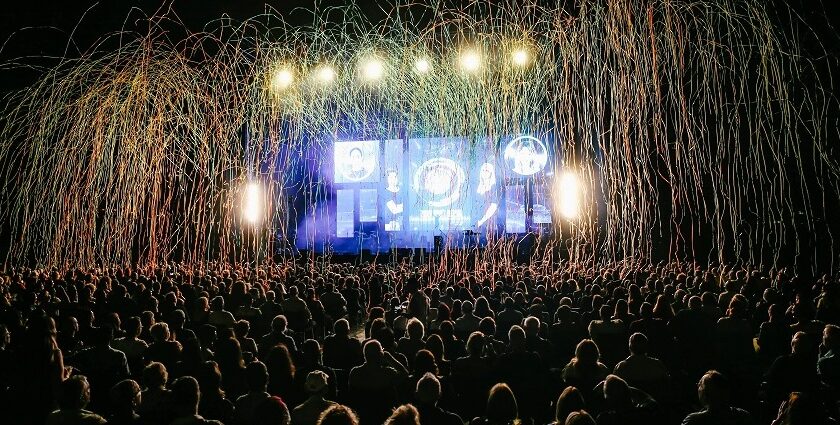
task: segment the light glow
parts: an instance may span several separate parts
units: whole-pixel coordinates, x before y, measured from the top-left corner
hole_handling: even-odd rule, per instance
[[[378,80],[382,78],[384,74],[384,65],[382,61],[378,58],[374,57],[370,57],[363,61],[360,68],[361,68],[362,77],[369,81],[374,81]]]
[[[324,65],[317,69],[315,75],[318,80],[323,84],[327,84],[333,82],[336,75],[335,71],[330,65]]]
[[[272,81],[272,85],[274,89],[278,90],[282,90],[286,89],[291,86],[294,81],[294,75],[290,69],[286,68],[279,68],[274,74]]]
[[[557,208],[562,217],[571,220],[578,218],[582,199],[582,188],[576,174],[570,171],[566,171],[560,175],[555,186],[555,194],[557,201]]]
[[[422,74],[428,73],[431,69],[431,66],[428,60],[424,58],[420,58],[416,60],[414,68],[417,73]]]
[[[460,59],[460,65],[462,69],[467,72],[476,72],[481,68],[481,64],[482,60],[480,55],[477,51],[473,50],[467,50],[462,53]]]
[[[263,219],[263,195],[261,186],[257,182],[252,182],[247,184],[242,202],[242,216],[245,221],[252,224],[257,224]]]
[[[527,66],[531,60],[531,56],[526,48],[518,48],[511,53],[511,59],[514,65],[521,67]]]

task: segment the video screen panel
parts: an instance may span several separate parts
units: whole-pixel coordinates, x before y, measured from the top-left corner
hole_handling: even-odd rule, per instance
[[[404,148],[402,139],[385,140],[384,145],[383,174],[380,184],[380,207],[383,229],[387,232],[400,232],[404,230],[404,222],[407,198],[406,174],[403,165],[403,156]]]
[[[551,200],[549,195],[550,191],[548,187],[547,188],[548,183],[543,181],[534,182],[533,199],[533,224],[548,224],[552,223],[551,208]]]
[[[527,228],[526,221],[527,213],[526,215],[527,200],[525,186],[522,184],[508,185],[506,192],[506,212],[505,231],[508,233],[525,233]]]
[[[338,190],[336,193],[336,236],[339,238],[346,238],[354,236],[354,197],[353,190],[348,190]]]
[[[344,141],[334,143],[334,183],[365,183],[378,182],[380,173],[379,168],[379,141],[373,140],[366,141]]]
[[[377,208],[377,189],[361,189],[359,192],[359,199],[360,203],[359,212],[359,221],[363,223],[374,223],[378,221]]]
[[[431,247],[436,235],[450,242],[478,236],[477,240],[487,240],[487,236],[505,233],[525,233],[531,225],[543,229],[552,222],[552,191],[554,146],[539,138],[529,135],[479,138],[449,137],[368,140],[350,139],[335,141],[324,153],[333,160],[325,162],[324,175],[331,177],[336,201],[334,207],[335,238],[355,238],[362,226],[369,232],[381,232],[390,248]],[[330,210],[325,217],[334,216]]]
[[[470,230],[481,235],[496,234],[500,228],[501,207],[502,177],[493,147],[492,139],[477,141],[471,153],[471,169],[469,190],[471,194],[471,223]]]
[[[503,159],[508,173],[514,176],[526,177],[536,175],[545,172],[549,170],[549,151],[545,143],[538,138],[528,135],[524,135],[513,138],[503,146]]]
[[[465,154],[468,141],[458,138],[409,139],[409,173],[410,178],[409,203],[410,207],[409,216],[410,230],[419,233],[445,233],[461,230],[469,226],[470,221],[468,181],[469,159]]]

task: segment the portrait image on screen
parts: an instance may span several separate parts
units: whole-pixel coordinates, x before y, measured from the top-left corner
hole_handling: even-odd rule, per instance
[[[370,140],[368,141],[358,141],[338,142],[334,143],[334,183],[362,183],[377,182],[379,179],[379,142]]]
[[[406,187],[404,182],[405,178],[403,170],[403,142],[400,138],[395,140],[386,140],[384,144],[383,174],[379,190],[381,218],[385,232],[399,232],[403,230],[404,212],[406,208]]]
[[[505,145],[504,150],[504,161],[508,170],[516,175],[523,176],[530,176],[543,171],[548,163],[548,151],[545,144],[540,140],[532,136],[518,136]]]

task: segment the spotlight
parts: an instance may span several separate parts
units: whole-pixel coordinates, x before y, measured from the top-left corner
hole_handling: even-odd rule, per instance
[[[294,76],[291,70],[287,68],[281,68],[276,71],[272,79],[272,85],[275,89],[282,90],[287,88],[291,86],[294,81]]]
[[[530,61],[530,55],[527,49],[523,48],[518,48],[511,53],[511,59],[514,65],[521,67],[527,66]]]
[[[420,58],[416,60],[414,67],[415,71],[420,74],[424,74],[430,71],[431,67],[431,66],[428,60],[424,58]]]
[[[384,65],[382,61],[378,58],[374,57],[370,57],[365,60],[361,65],[361,73],[363,78],[369,81],[373,81],[378,80],[384,75]]]
[[[582,195],[582,189],[577,176],[569,171],[565,171],[558,179],[555,187],[558,210],[563,217],[570,220],[576,219],[580,213],[580,207]]]
[[[315,77],[323,84],[328,84],[334,81],[336,75],[335,70],[331,66],[327,65],[323,65],[316,70]]]
[[[263,214],[262,207],[262,198],[263,196],[261,187],[257,182],[252,182],[247,184],[242,202],[242,215],[244,220],[252,224],[258,224],[262,219]]]
[[[467,50],[462,53],[460,59],[460,65],[462,69],[467,72],[475,72],[480,69],[482,60],[480,55],[477,51],[473,50]]]

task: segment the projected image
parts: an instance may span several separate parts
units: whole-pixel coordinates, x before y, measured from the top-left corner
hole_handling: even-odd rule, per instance
[[[508,187],[506,194],[506,210],[505,231],[508,233],[524,233],[526,230],[526,204],[525,187],[522,185],[513,185]]]
[[[529,176],[537,173],[544,169],[548,161],[548,152],[544,143],[535,137],[529,136],[520,136],[510,141],[506,146],[504,150],[504,160],[509,170],[521,176]]]
[[[548,224],[552,223],[552,220],[550,206],[550,200],[547,196],[548,191],[546,185],[542,183],[534,185],[533,210],[533,224]]]
[[[377,193],[375,189],[363,189],[359,191],[359,199],[360,203],[359,210],[359,222],[378,222],[377,209]]]
[[[472,217],[475,219],[474,226],[477,231],[483,229],[488,230],[493,229],[499,211],[498,190],[496,175],[496,167],[494,163],[490,162],[485,162],[480,165],[478,172],[476,189],[473,197],[475,212]]]
[[[465,180],[465,173],[462,167],[453,160],[446,158],[434,158],[424,162],[414,173],[413,180],[413,188],[420,198],[428,205],[434,208],[448,207],[459,200]]]
[[[386,186],[382,192],[382,196],[385,207],[383,213],[384,227],[386,231],[392,232],[401,231],[403,218],[404,204],[404,198],[402,192],[402,188],[400,176],[397,170],[392,168],[387,170],[385,174],[386,178]]]
[[[339,238],[348,238],[354,236],[354,199],[352,190],[338,190],[336,194],[337,201],[336,204],[336,236]]]
[[[335,183],[351,183],[374,182],[378,181],[379,176],[378,169],[379,145],[378,141],[355,141],[351,142],[338,142],[334,144],[334,166],[335,172],[334,179]]]
[[[470,225],[469,212],[464,210],[469,207],[468,198],[467,163],[462,156],[465,151],[466,140],[457,138],[435,138],[433,139],[411,139],[409,145],[409,155],[411,167],[409,196],[411,209],[409,220],[412,231],[423,232],[462,230]]]
[[[393,139],[384,141],[384,150],[383,167],[384,169],[383,182],[380,189],[381,218],[385,232],[399,232],[403,230],[403,220],[405,208],[405,190],[403,166],[403,140],[399,139]]]

